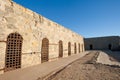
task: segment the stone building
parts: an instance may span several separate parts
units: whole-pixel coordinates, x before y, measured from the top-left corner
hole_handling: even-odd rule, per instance
[[[85,51],[84,50],[84,44],[83,37],[75,33],[68,29],[67,29],[60,25],[38,14],[32,11],[21,6],[10,0],[0,0],[0,74],[1,74],[8,71],[14,70],[20,68],[24,68],[42,63],[48,61],[56,60],[57,59],[63,57],[65,57]]]
[[[120,50],[120,37],[118,36],[109,36],[107,37],[103,37],[89,38],[85,38],[84,42],[85,44],[85,49],[88,50]]]

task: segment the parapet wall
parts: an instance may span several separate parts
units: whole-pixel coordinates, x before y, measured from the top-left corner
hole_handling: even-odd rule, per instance
[[[0,0],[0,70],[2,74],[4,71],[5,66],[6,50],[7,44],[6,46],[7,40],[7,38],[9,34],[14,33],[18,33],[23,37],[22,50],[21,64],[21,68],[23,68],[34,65],[42,63],[41,62],[41,50],[42,40],[43,38],[47,38],[49,41],[49,61],[53,60],[58,58],[58,51],[59,53],[58,47],[59,49],[58,42],[61,40],[63,43],[63,57],[67,57],[68,55],[68,42],[71,42],[71,53],[74,54],[74,43],[76,43],[77,45],[77,54],[78,52],[78,44],[81,44],[80,45],[80,50],[81,52],[84,51],[84,46],[83,37],[75,33],[68,29],[67,29],[60,25],[38,14],[15,3],[10,0]]]

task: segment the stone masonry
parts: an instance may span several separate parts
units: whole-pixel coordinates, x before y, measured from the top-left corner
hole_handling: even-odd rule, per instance
[[[85,43],[85,49],[88,50],[117,50],[115,51],[120,50],[120,37],[118,36],[107,36],[105,37],[100,37],[90,38],[86,38],[84,39]]]
[[[68,42],[72,43],[71,44],[71,55],[73,55],[75,51],[74,52],[75,45],[76,43],[76,53],[79,53],[79,49],[77,48],[80,48],[80,53],[84,51],[84,44],[83,37],[75,33],[68,29],[67,29],[60,25],[38,14],[32,11],[21,6],[10,0],[0,0],[0,74],[3,74],[5,69],[5,61],[7,58],[6,54],[7,44],[7,39],[9,34],[13,33],[17,33],[21,35],[23,39],[22,46],[21,59],[21,67],[19,68],[25,68],[31,66],[36,65],[41,63],[41,52],[42,42],[43,38],[47,38],[49,41],[49,61],[55,60],[58,59],[59,51],[59,44],[58,46],[60,39],[63,43],[63,57],[67,57],[68,55]],[[80,43],[80,47],[79,46]]]

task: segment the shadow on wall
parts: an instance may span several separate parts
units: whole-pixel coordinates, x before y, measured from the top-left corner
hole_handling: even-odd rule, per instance
[[[96,48],[96,46],[92,44],[88,45],[88,48],[85,47],[85,50],[107,50],[116,51],[120,51],[120,46],[116,48],[114,48],[112,44],[107,44],[109,45],[105,48],[101,47],[100,48]]]
[[[112,61],[116,61],[120,62],[120,51],[116,51],[106,50],[102,50],[104,53],[105,51],[106,55],[107,53],[110,58],[108,58]]]

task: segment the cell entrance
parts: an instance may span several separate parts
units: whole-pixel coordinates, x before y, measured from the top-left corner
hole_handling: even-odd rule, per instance
[[[79,54],[80,52],[80,43],[78,44],[79,48],[78,46],[79,50]]]
[[[110,43],[108,46],[109,51],[110,49],[111,51],[112,46]]]
[[[71,44],[72,43],[68,42],[68,56],[72,55],[71,54]]]
[[[74,52],[76,55],[77,52],[76,43],[74,43]]]
[[[59,44],[59,58],[63,57],[63,43],[60,39]]]
[[[82,43],[82,53],[84,50],[84,45]]]
[[[9,36],[7,38],[6,54],[5,59],[5,72],[8,71],[14,70],[20,68],[21,68],[21,59],[22,47],[22,43],[23,39],[21,35],[17,33],[13,33],[9,34]]]
[[[49,40],[46,38],[45,37],[42,41],[42,45],[41,54],[41,63],[46,62],[49,60],[49,56],[48,58],[49,54]]]
[[[90,46],[90,50],[92,50],[93,49],[93,45],[91,44]]]

